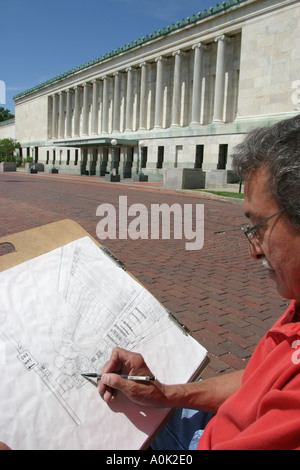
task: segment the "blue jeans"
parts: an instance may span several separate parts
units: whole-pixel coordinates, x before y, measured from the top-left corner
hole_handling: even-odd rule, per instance
[[[154,450],[196,450],[199,442],[199,440],[202,435],[207,424],[214,415],[212,414],[190,409],[177,409],[156,438],[151,444],[151,448]]]

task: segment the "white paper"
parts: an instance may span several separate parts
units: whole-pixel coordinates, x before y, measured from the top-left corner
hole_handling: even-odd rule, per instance
[[[154,297],[128,274],[107,257],[87,236],[51,252],[0,273],[0,340],[2,355],[0,363],[0,440],[15,449],[139,449],[156,428],[169,410],[151,409],[134,405],[119,393],[113,410],[98,396],[97,388],[80,375],[85,372],[99,372],[109,357],[112,349],[116,345],[124,348],[141,352],[155,375],[164,383],[186,383],[206,357],[206,350],[191,337],[184,334],[170,319],[166,311]]]

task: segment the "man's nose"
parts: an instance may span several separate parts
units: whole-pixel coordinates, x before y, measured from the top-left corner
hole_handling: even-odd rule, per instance
[[[258,260],[265,256],[261,243],[256,239],[253,239],[253,243],[250,243],[249,246],[249,250],[251,257],[257,260]]]

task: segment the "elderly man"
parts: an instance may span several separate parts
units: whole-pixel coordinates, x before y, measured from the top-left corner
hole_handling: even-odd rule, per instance
[[[291,300],[289,308],[260,342],[245,370],[208,379],[195,383],[180,385],[164,385],[157,380],[153,383],[139,383],[120,378],[115,372],[138,375],[152,374],[141,356],[118,348],[113,351],[110,360],[103,369],[105,373],[98,385],[99,392],[106,402],[113,400],[117,389],[136,402],[153,406],[174,407],[184,410],[176,413],[153,444],[153,448],[180,449],[300,449],[300,367],[297,350],[300,343],[300,115],[266,128],[257,130],[249,134],[243,143],[236,148],[233,157],[233,166],[238,175],[245,180],[245,214],[249,221],[240,227],[249,240],[250,255],[255,259],[263,262],[280,295]]]

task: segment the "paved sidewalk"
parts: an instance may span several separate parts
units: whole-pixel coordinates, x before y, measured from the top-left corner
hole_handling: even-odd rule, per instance
[[[19,171],[15,173],[0,173],[0,237],[66,218],[73,219],[83,226],[96,239],[96,228],[100,218],[95,215],[99,204],[108,203],[118,209],[120,196],[127,196],[128,207],[136,203],[144,204],[150,213],[152,204],[194,204],[204,204],[205,224],[204,248],[191,252],[185,249],[186,240],[130,240],[106,240],[102,242],[124,262],[128,270],[138,279],[191,330],[193,336],[208,349],[211,361],[205,377],[221,372],[243,368],[260,339],[285,309],[288,302],[279,297],[272,282],[268,279],[262,264],[249,258],[247,241],[238,228],[240,223],[244,221],[243,207],[240,201],[211,199],[209,195],[195,192],[164,191],[160,183],[140,183],[124,180],[120,183],[107,183],[101,178],[42,174],[32,175]]]

